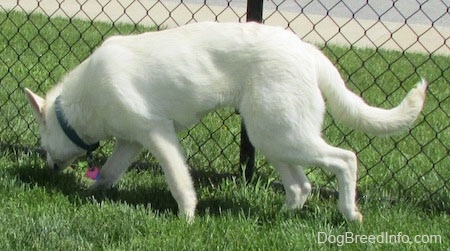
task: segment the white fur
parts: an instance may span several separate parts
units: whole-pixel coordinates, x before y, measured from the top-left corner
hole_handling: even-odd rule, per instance
[[[165,173],[169,187],[182,213],[193,218],[197,199],[183,152],[178,142],[176,132],[190,126],[200,120],[207,113],[223,106],[230,106],[238,109],[244,120],[252,143],[269,159],[280,173],[286,192],[286,203],[289,209],[301,208],[312,188],[301,166],[317,165],[335,174],[338,180],[340,197],[339,208],[347,219],[361,221],[362,217],[355,203],[357,163],[355,153],[328,145],[321,137],[322,124],[325,110],[324,95],[335,118],[354,128],[373,134],[386,135],[405,129],[418,117],[424,101],[426,85],[425,80],[411,91],[398,107],[388,110],[372,107],[347,89],[337,70],[325,56],[312,45],[300,41],[296,35],[283,29],[253,23],[237,24],[199,23],[164,31],[128,36],[116,36],[108,39],[87,59],[75,69],[48,93],[44,101],[30,91],[25,90],[41,126],[42,145],[48,152],[49,164],[64,165],[84,152],[68,140],[57,123],[54,110],[54,99],[61,94],[63,110],[70,124],[87,144],[113,137],[117,139],[115,150],[103,167],[96,186],[110,186],[116,183],[142,148],[150,150],[159,161]]]

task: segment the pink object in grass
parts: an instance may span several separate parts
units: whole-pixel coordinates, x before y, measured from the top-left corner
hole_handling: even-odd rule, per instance
[[[87,177],[93,180],[97,180],[99,177],[100,168],[96,167],[93,167],[89,169],[86,172],[86,177]]]

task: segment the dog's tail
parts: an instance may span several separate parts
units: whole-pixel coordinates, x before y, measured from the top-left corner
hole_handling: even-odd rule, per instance
[[[391,109],[385,109],[369,106],[363,99],[352,92],[347,88],[338,71],[329,60],[324,57],[318,66],[318,77],[319,87],[323,95],[327,101],[329,111],[334,118],[344,123],[350,127],[367,133],[381,136],[393,134],[406,129],[416,120],[423,106],[427,86],[427,82],[423,79],[412,89],[398,106]]]

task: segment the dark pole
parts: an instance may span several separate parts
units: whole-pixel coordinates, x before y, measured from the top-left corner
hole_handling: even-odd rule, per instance
[[[248,0],[247,3],[247,22],[253,21],[257,22],[262,23],[263,19],[262,20],[263,12],[263,0]]]
[[[249,182],[254,174],[255,164],[255,150],[249,139],[246,129],[244,125],[244,122],[241,122],[241,135],[240,156],[240,164],[245,166],[245,179]]]
[[[245,178],[249,182],[254,174],[255,164],[255,150],[249,139],[247,132],[245,128],[244,121],[241,124],[241,135],[240,158],[240,164],[245,166]],[[262,23],[263,7],[263,0],[247,0],[247,22],[253,21],[257,22]]]

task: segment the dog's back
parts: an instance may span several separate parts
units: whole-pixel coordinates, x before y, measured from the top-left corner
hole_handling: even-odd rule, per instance
[[[301,42],[295,35],[280,28],[251,23],[247,24],[235,24],[201,23],[159,32],[151,32],[138,35],[110,37],[90,57],[83,75],[84,80],[78,81],[75,88],[65,88],[74,92],[86,92],[77,94],[84,97],[97,93],[104,93],[95,99],[100,105],[110,103],[111,98],[122,103],[113,103],[127,109],[133,107],[135,113],[149,118],[162,116],[172,119],[182,126],[189,126],[196,122],[205,114],[219,107],[228,106],[240,108],[243,95],[263,84],[268,84],[265,88],[281,89],[286,87],[276,86],[283,81],[277,81],[285,73],[303,71],[305,75],[311,73],[309,63],[301,58],[314,57],[305,50],[303,57],[299,46],[313,47]],[[294,79],[290,84],[295,85]],[[265,78],[264,82],[258,81]]]

